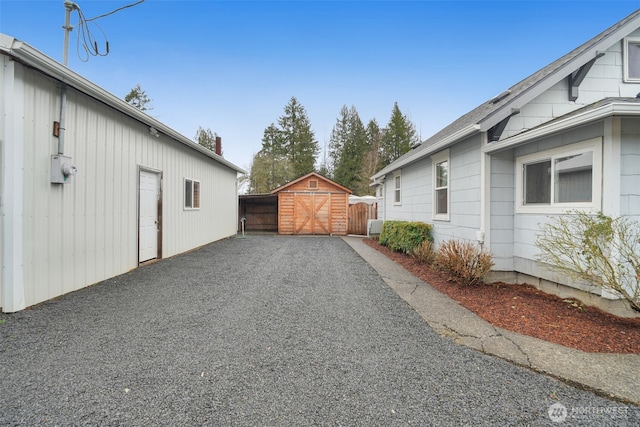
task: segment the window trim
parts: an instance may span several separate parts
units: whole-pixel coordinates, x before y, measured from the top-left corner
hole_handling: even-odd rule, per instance
[[[640,83],[640,77],[629,77],[629,44],[633,44],[640,45],[640,37],[630,37],[624,38],[623,49],[623,78],[624,82],[631,83]]]
[[[515,163],[516,205],[516,213],[553,214],[562,214],[572,210],[595,211],[601,210],[602,203],[601,199],[602,193],[602,138],[599,137],[573,144],[563,146],[526,155],[517,157]],[[524,165],[546,160],[550,160],[552,169],[554,165],[554,159],[580,154],[592,151],[592,202],[574,202],[564,203],[554,202],[555,182],[555,174],[551,173],[550,204],[524,205]]]
[[[183,210],[199,210],[201,205],[201,185],[199,180],[188,178],[185,177],[183,181],[183,188],[184,192],[183,203]],[[190,182],[191,190],[191,199],[189,205],[187,202],[187,186]]]
[[[394,184],[393,190],[394,192],[394,206],[398,206],[402,205],[402,184],[401,171],[397,171],[393,174]]]
[[[449,148],[431,156],[432,162],[432,189],[433,187],[432,196],[432,220],[449,221],[450,219],[450,207],[451,203],[450,199],[451,173],[451,165]],[[437,179],[437,165],[444,162],[447,162],[447,186],[436,187]],[[437,191],[442,189],[446,189],[447,201],[446,212],[445,214],[436,212],[437,206]]]

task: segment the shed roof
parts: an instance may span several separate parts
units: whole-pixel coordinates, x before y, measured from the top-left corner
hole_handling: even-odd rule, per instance
[[[545,91],[583,66],[596,58],[602,52],[635,30],[640,27],[640,9],[630,15],[567,54],[512,86],[505,91],[480,105],[462,116],[375,174],[372,178],[377,179],[396,169],[416,161],[448,146],[474,133],[487,131],[493,126],[511,115],[513,110],[517,110]]]
[[[314,177],[321,180],[326,182],[349,194],[353,193],[351,190],[315,172],[310,173],[305,175],[295,180],[281,186],[277,188],[271,192],[273,194],[285,190],[289,187],[294,185],[309,178]]]
[[[17,61],[29,67],[36,69],[54,79],[64,83],[89,96],[140,122],[153,128],[192,149],[203,154],[224,165],[240,173],[246,173],[246,171],[174,130],[97,85],[24,42],[7,35],[0,33],[0,54],[8,55]]]

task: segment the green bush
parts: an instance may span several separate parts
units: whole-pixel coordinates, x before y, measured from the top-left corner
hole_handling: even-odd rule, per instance
[[[491,254],[486,250],[468,241],[454,240],[449,240],[440,244],[435,256],[435,264],[437,268],[445,272],[449,277],[449,279],[458,283],[470,285],[482,283],[486,275],[491,269],[493,263]]]
[[[421,222],[414,222],[389,220],[384,222],[380,236],[379,243],[386,246],[395,251],[411,254],[415,248],[424,241],[434,241],[431,235],[432,225]]]

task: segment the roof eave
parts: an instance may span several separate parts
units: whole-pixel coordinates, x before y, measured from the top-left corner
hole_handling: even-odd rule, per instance
[[[104,103],[144,124],[154,128],[160,132],[197,151],[234,170],[239,173],[246,173],[246,171],[213,152],[205,148],[138,109],[134,107],[78,74],[72,70],[40,52],[26,43],[4,34],[0,34],[0,52],[12,57],[29,66],[38,69],[45,74],[82,92]]]
[[[622,103],[613,103],[569,117],[555,121],[546,125],[541,126],[500,141],[489,144],[483,147],[483,152],[489,154],[522,145],[537,139],[561,132],[570,128],[574,128],[583,125],[612,116],[636,116],[640,115],[640,104]]]
[[[471,124],[448,136],[433,144],[427,146],[411,155],[390,164],[371,177],[371,180],[375,182],[385,175],[396,170],[415,162],[434,153],[446,148],[451,145],[475,133],[480,131],[480,127],[476,124]]]
[[[636,16],[599,40],[579,54],[540,79],[530,87],[510,99],[503,105],[490,113],[479,121],[482,131],[487,131],[491,128],[510,115],[514,109],[518,110],[531,101],[562,80],[568,77],[572,72],[586,64],[594,58],[598,57],[614,44],[629,34],[640,26],[640,13],[635,12]]]

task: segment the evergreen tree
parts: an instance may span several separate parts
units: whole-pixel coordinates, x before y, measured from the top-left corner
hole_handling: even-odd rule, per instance
[[[142,111],[152,110],[153,108],[149,105],[152,101],[147,95],[145,91],[141,87],[138,83],[124,98],[127,103],[137,108]]]
[[[208,128],[206,130],[201,127],[199,127],[194,138],[198,144],[214,152],[216,151],[216,140],[217,134],[213,132]]]
[[[349,124],[348,122],[349,112],[345,104],[340,111],[340,115],[332,129],[329,141],[329,164],[327,168],[330,174],[329,177],[334,180],[336,180],[336,170],[339,169],[341,160],[343,155],[344,146],[349,136]]]
[[[254,156],[250,170],[249,181],[249,185],[248,194],[254,194],[269,193],[274,189],[289,182],[292,175],[292,168],[288,159],[282,156],[278,157],[272,153],[266,152],[261,150]]]
[[[366,129],[367,147],[360,170],[360,181],[362,186],[357,194],[362,195],[374,195],[375,189],[369,185],[370,177],[374,175],[380,169],[383,132],[380,128],[376,120],[372,118],[367,125]]]
[[[367,147],[367,141],[366,132],[361,120],[354,106],[349,109],[344,105],[341,110],[340,115],[331,133],[330,146],[330,156],[332,161],[333,171],[332,175],[335,181],[357,193],[361,192],[363,185],[361,173],[362,164]]]
[[[287,155],[282,133],[273,123],[265,129],[262,141],[262,149],[254,156],[250,172],[249,185],[249,191],[251,194],[262,193],[267,193],[295,178],[293,171],[292,164]]]
[[[410,150],[412,145],[416,144],[419,141],[415,127],[411,121],[406,116],[402,114],[396,101],[394,105],[390,119],[382,139],[381,162],[381,167],[386,166]]]
[[[283,146],[290,161],[293,169],[293,179],[314,171],[316,157],[319,152],[319,145],[311,128],[310,122],[305,109],[293,96],[284,109],[284,115],[279,118],[278,123],[282,138]]]

